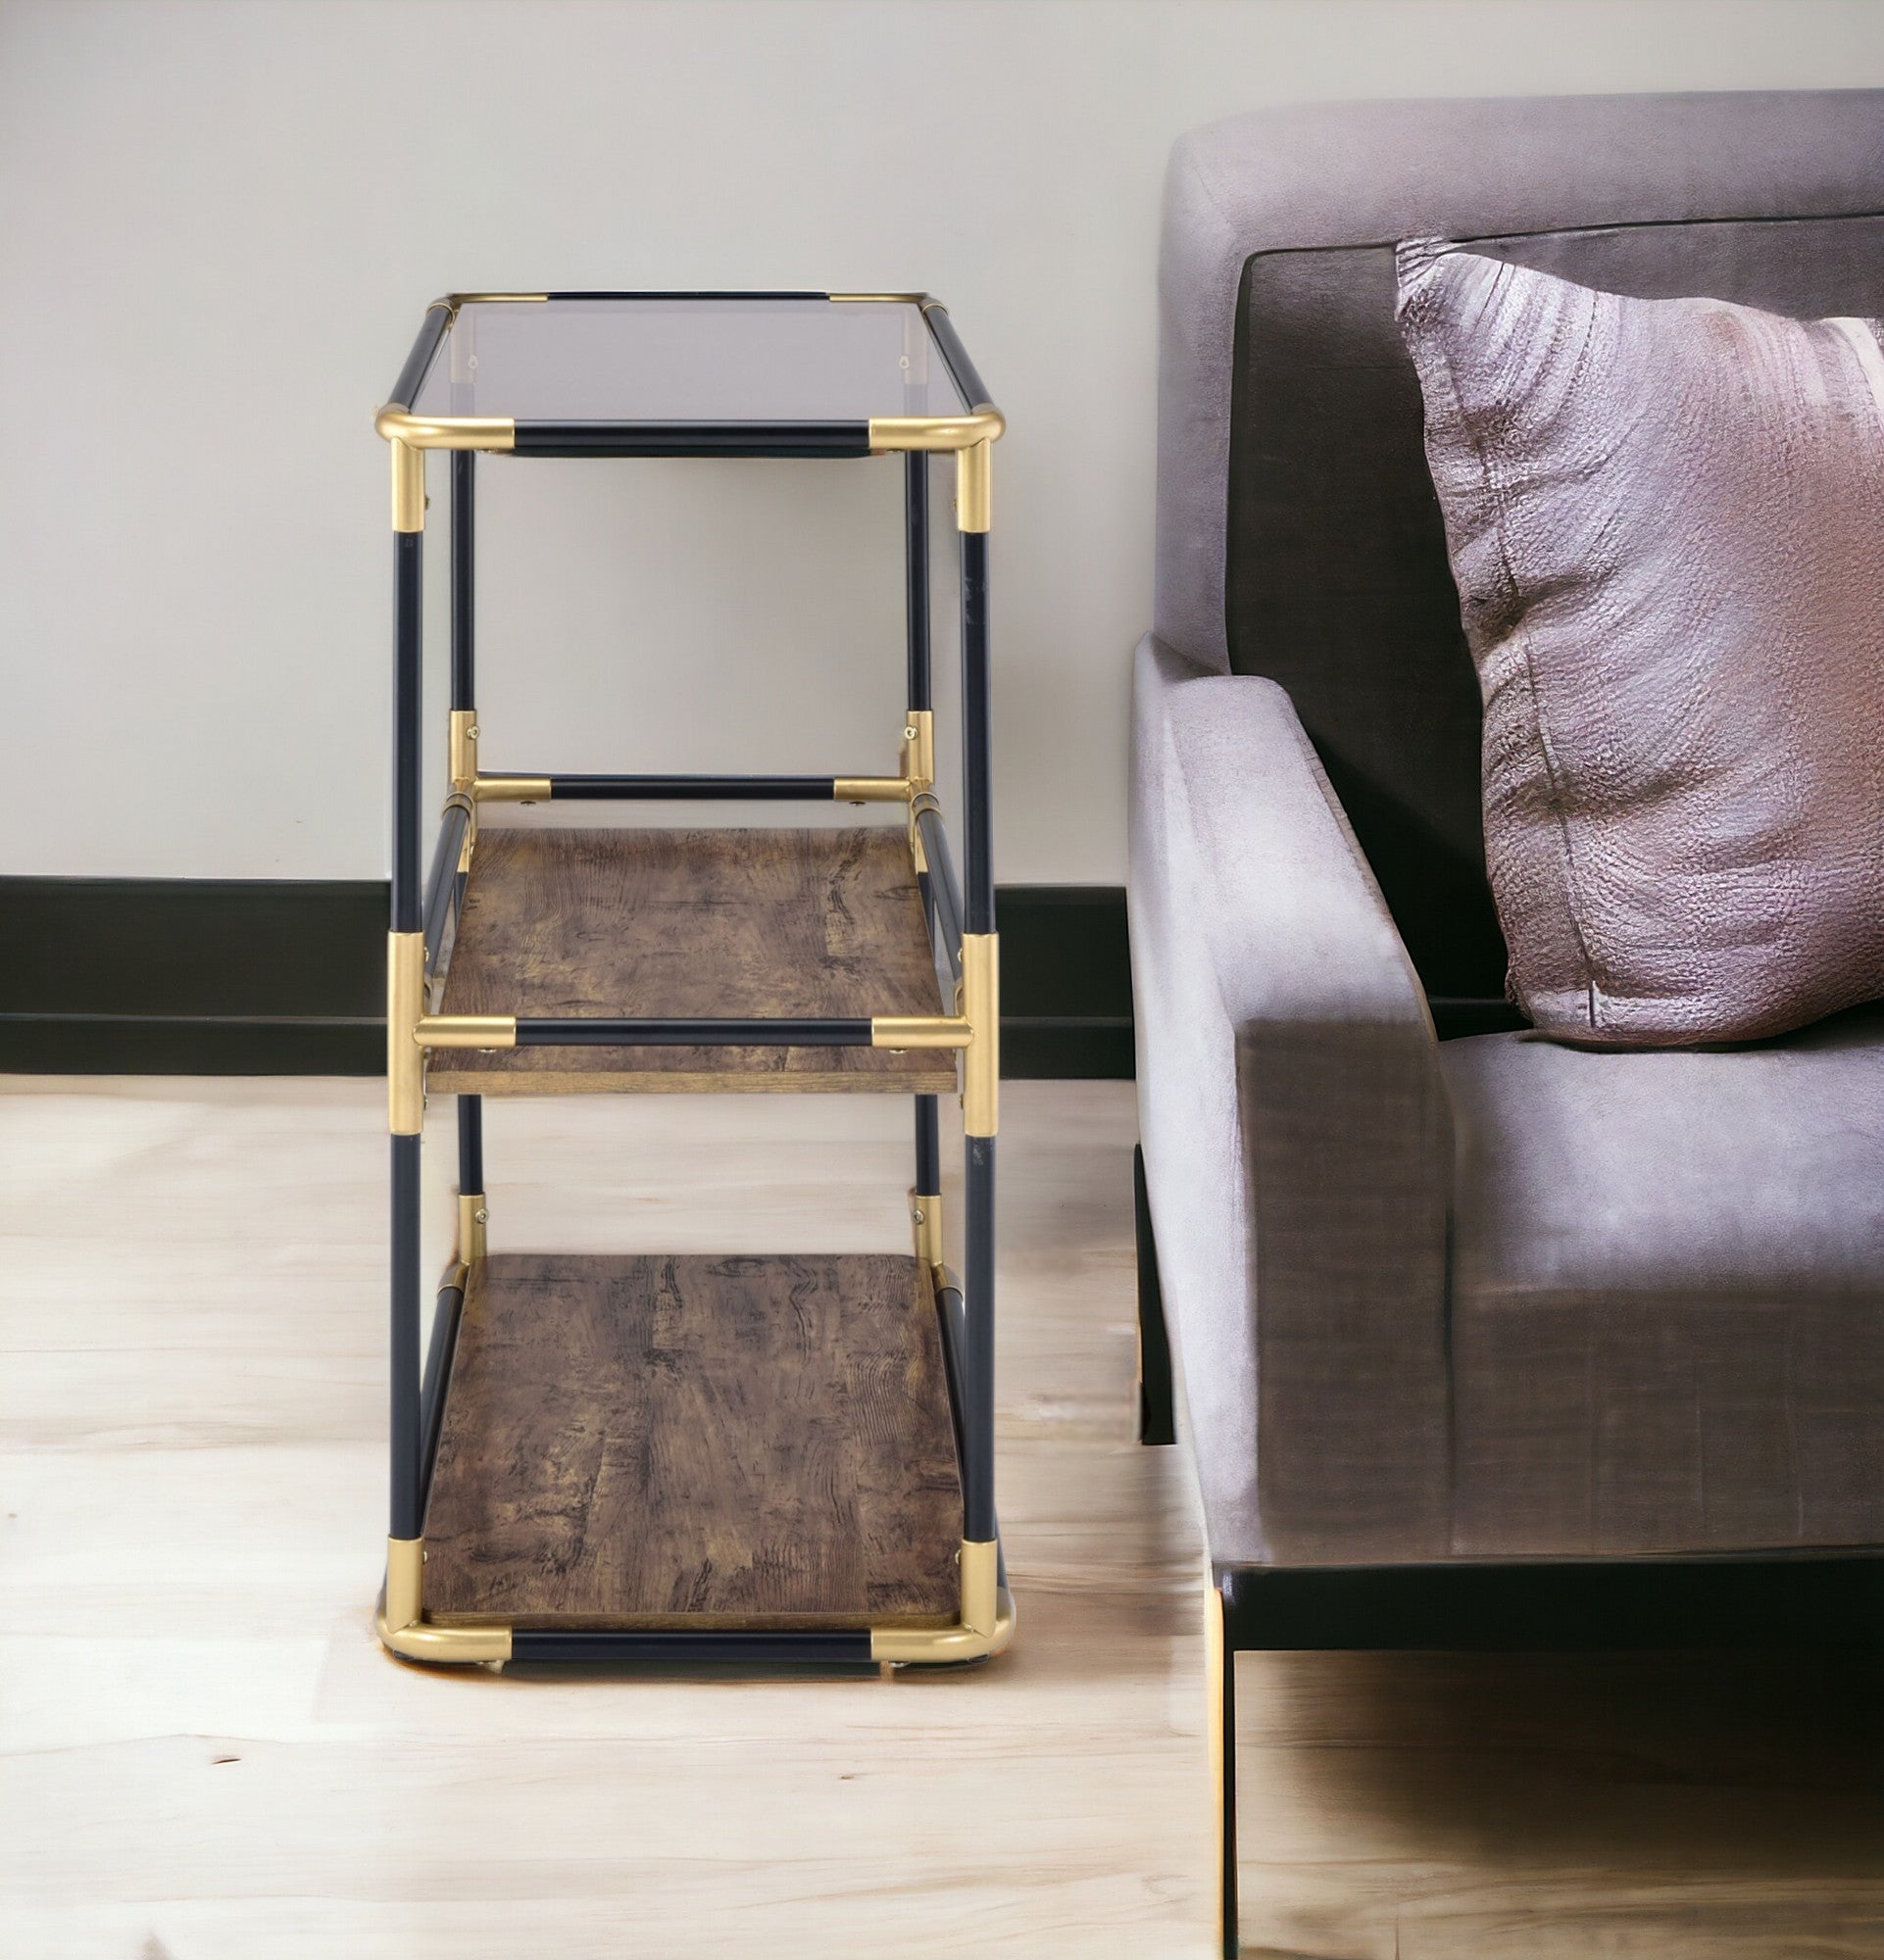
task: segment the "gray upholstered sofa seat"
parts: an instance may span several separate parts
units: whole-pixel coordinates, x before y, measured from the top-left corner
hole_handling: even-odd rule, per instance
[[[1447,1042],[1438,1051],[1455,1131],[1452,1339],[1456,1446],[1455,1550],[1465,1554],[1629,1553],[1866,1543],[1881,1526],[1873,1464],[1884,1397],[1884,1011],[1868,1006],[1760,1048],[1714,1053],[1591,1054],[1516,1033]]]

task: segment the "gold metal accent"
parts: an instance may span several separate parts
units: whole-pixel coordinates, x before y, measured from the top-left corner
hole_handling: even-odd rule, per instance
[[[550,778],[514,775],[477,776],[472,786],[472,793],[479,802],[516,802],[530,803],[551,801],[552,795],[552,782]]]
[[[487,1225],[489,1214],[486,1197],[481,1193],[460,1195],[458,1200],[458,1254],[460,1259],[468,1264],[484,1259],[487,1254]]]
[[[965,415],[946,416],[881,416],[868,418],[868,443],[872,453],[962,451],[999,438],[1005,428],[1005,418],[993,405],[982,404]]]
[[[422,451],[400,439],[390,439],[392,529],[400,533],[423,532],[426,504]]]
[[[477,745],[479,730],[474,710],[453,710],[449,718],[449,779],[455,791],[473,793],[477,780]]]
[[[412,1039],[420,1049],[459,1049],[489,1050],[514,1048],[517,1044],[517,1016],[481,1014],[426,1015],[418,1019]]]
[[[381,408],[375,418],[375,431],[388,441],[419,450],[440,449],[453,450],[511,451],[515,446],[515,422],[513,418],[481,416],[418,416],[396,404]]]
[[[999,1545],[996,1541],[978,1542],[963,1541],[960,1552],[961,1594],[962,1598],[961,1617],[964,1625],[985,1635],[993,1635],[998,1609]]]
[[[423,1540],[388,1539],[385,1586],[376,1619],[376,1629],[383,1645],[405,1659],[457,1663],[503,1662],[511,1658],[512,1639],[510,1628],[438,1625],[422,1619]]]
[[[1230,1931],[1224,1923],[1226,1902],[1234,1896],[1234,1874],[1221,1869],[1225,1860],[1235,1858],[1234,1846],[1226,1842],[1224,1805],[1225,1770],[1233,1761],[1234,1738],[1224,1733],[1225,1670],[1234,1666],[1234,1658],[1227,1645],[1223,1596],[1215,1584],[1207,1577],[1205,1630],[1208,1746],[1215,1817],[1218,1869],[1217,1900],[1219,1950]]]
[[[910,794],[908,782],[903,777],[839,777],[833,779],[832,799],[836,802],[862,803],[876,802],[906,802]]]
[[[831,293],[824,296],[833,304],[890,303],[921,306],[928,301],[928,294],[905,292],[901,293]]]
[[[935,775],[934,753],[934,718],[932,710],[911,710],[906,716],[903,739],[902,758],[903,776],[912,799],[931,789]]]
[[[956,508],[958,530],[969,533],[985,533],[991,529],[991,442],[983,440],[958,451],[956,459],[957,477]]]
[[[422,1539],[407,1540],[388,1538],[383,1614],[386,1623],[396,1629],[402,1629],[418,1620],[422,1609],[422,1570],[424,1555]]]
[[[972,1043],[972,1029],[969,1020],[963,1016],[913,1015],[909,1016],[875,1016],[871,1018],[871,1047],[896,1050],[969,1049]]]
[[[424,1002],[424,942],[422,933],[393,933],[388,940],[387,1029],[388,1041],[387,1059],[389,1129],[395,1135],[419,1135],[422,1129],[424,1054],[413,1042],[413,1031],[421,1019]]]
[[[447,306],[455,315],[458,309],[467,304],[507,304],[511,303],[533,304],[547,303],[549,295],[544,293],[485,292],[465,292],[446,295],[443,300],[433,304]]]
[[[923,1194],[911,1190],[909,1198],[915,1255],[933,1275],[938,1289],[943,1283],[942,1200],[940,1194]]]
[[[463,1292],[468,1286],[470,1274],[470,1267],[464,1260],[457,1260],[447,1268],[440,1281],[440,1290],[454,1289]]]
[[[960,1623],[942,1628],[875,1627],[870,1631],[871,1658],[880,1662],[930,1663],[972,1660],[1000,1653],[1012,1642],[1016,1615],[1010,1591],[998,1583],[998,1544],[964,1541],[960,1552],[962,1602]]]
[[[964,934],[962,941],[962,975],[966,1017],[974,1034],[965,1061],[963,1101],[965,1132],[971,1136],[994,1137],[998,1128],[999,1038],[999,942],[997,934]]]

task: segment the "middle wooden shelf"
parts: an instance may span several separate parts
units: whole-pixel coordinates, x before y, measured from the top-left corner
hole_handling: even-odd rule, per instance
[[[481,829],[472,856],[439,1010],[446,1014],[828,1017],[934,1014],[945,1010],[908,839],[903,828],[570,828],[526,825]],[[951,1095],[957,1088],[957,1060],[950,1051],[861,1048],[522,1047],[486,1053],[456,1048],[432,1055],[427,1079],[434,1092],[472,1095],[761,1091]]]

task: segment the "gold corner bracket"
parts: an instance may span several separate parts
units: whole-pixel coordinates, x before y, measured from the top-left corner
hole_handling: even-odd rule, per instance
[[[511,775],[486,775],[474,777],[471,790],[477,802],[512,802],[531,804],[553,800],[553,784],[551,778]]]
[[[965,1016],[933,1015],[906,1016],[872,1016],[870,1023],[872,1048],[900,1051],[944,1049],[949,1050],[970,1049],[972,1044],[971,1022]]]
[[[832,778],[832,801],[856,804],[899,802],[912,804],[930,790],[934,779],[933,710],[910,710],[904,717],[899,752],[899,775],[893,776]]]
[[[389,1127],[392,1135],[418,1135],[422,1131],[424,1054],[413,1037],[423,1016],[425,977],[423,933],[392,933],[388,937],[387,997],[387,1066]]]
[[[956,452],[957,484],[956,497],[957,528],[964,533],[986,533],[991,529],[992,500],[991,440],[982,440]]]
[[[957,1625],[939,1628],[874,1627],[870,1633],[871,1657],[874,1661],[907,1664],[934,1664],[976,1660],[1002,1653],[1012,1642],[1016,1616],[1011,1592],[999,1584],[999,1543],[964,1541],[960,1549],[962,1614]]]
[[[433,1624],[422,1619],[423,1540],[387,1539],[386,1580],[376,1620],[377,1637],[388,1649],[402,1658],[430,1662],[484,1663],[509,1661],[513,1640],[509,1627],[467,1627]]]
[[[929,1271],[938,1290],[942,1287],[944,1262],[942,1217],[942,1199],[939,1193],[925,1194],[913,1190],[908,1194],[915,1256]]]
[[[998,1131],[999,1074],[999,942],[997,934],[964,934],[962,941],[964,1010],[973,1035],[965,1060],[963,1101],[965,1132],[971,1136],[993,1137]]]
[[[390,441],[392,529],[398,533],[417,533],[424,530],[426,503],[423,451],[401,440]]]
[[[375,431],[393,445],[420,451],[432,449],[509,452],[515,448],[516,425],[514,418],[481,416],[435,417],[415,416],[401,405],[390,404],[380,410],[375,418]]]
[[[419,1053],[428,1049],[460,1049],[482,1050],[512,1049],[517,1046],[518,1023],[515,1016],[475,1014],[426,1015],[419,1017],[412,1031],[411,1041]]]
[[[477,747],[479,732],[475,710],[452,710],[449,718],[449,773],[452,790],[474,796],[477,783]]]
[[[468,1267],[487,1257],[487,1229],[489,1214],[486,1196],[482,1193],[460,1194],[458,1200],[458,1231],[457,1255],[460,1263]]]
[[[917,451],[935,453],[958,452],[998,439],[1005,430],[1005,418],[992,404],[980,404],[964,415],[945,416],[877,416],[868,419],[868,444],[873,454]]]
[[[933,711],[928,710],[911,710],[907,714],[903,731],[902,771],[908,794],[912,801],[932,789],[935,775]]]

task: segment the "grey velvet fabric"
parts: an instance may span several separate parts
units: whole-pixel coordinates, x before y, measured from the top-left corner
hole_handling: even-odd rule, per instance
[[[1506,958],[1484,873],[1479,819],[1479,705],[1422,453],[1417,382],[1393,325],[1393,240],[1441,232],[1563,276],[1647,298],[1698,292],[1799,315],[1884,313],[1884,220],[1854,215],[1884,212],[1884,95],[1857,92],[1317,105],[1242,117],[1185,137],[1170,162],[1163,263],[1157,631],[1201,665],[1267,674],[1286,685],[1345,805],[1425,984],[1435,996],[1498,997]]]
[[[1401,246],[1398,319],[1422,386],[1426,449],[1484,703],[1483,779],[1488,868],[1511,954],[1511,991],[1539,1030],[1565,1040],[1640,1048],[1761,1038],[1884,995],[1884,360],[1875,323],[1851,318],[1803,321],[1708,298],[1626,298],[1433,240]]]
[[[1884,1008],[1870,1005],[1768,1045],[1719,1053],[1592,1054],[1531,1036],[1497,1035],[1448,1043],[1440,1050],[1457,1138],[1452,1329],[1457,1462],[1456,1551],[1469,1555],[1635,1553],[1865,1544],[1884,1541]]]
[[[1185,1383],[1214,1557],[1247,1561],[1336,1562],[1442,1555],[1450,1526],[1444,1302],[1450,1139],[1437,1049],[1423,998],[1379,894],[1283,691],[1261,679],[1206,675],[1148,638],[1136,660],[1130,899],[1142,1130],[1164,1296]]]

